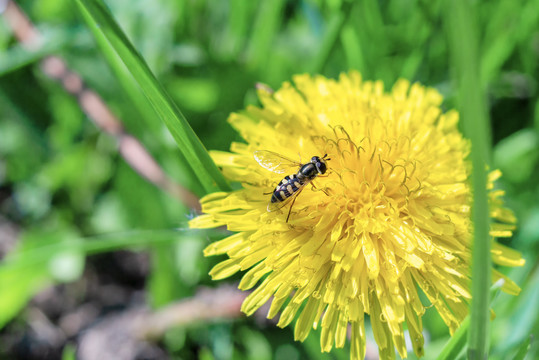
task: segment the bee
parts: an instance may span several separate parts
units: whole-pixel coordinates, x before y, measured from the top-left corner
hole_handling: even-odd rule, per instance
[[[265,150],[254,151],[254,159],[264,168],[278,174],[282,174],[294,168],[298,169],[296,174],[287,175],[281,180],[272,193],[270,200],[267,207],[268,212],[279,210],[291,202],[291,205],[286,220],[288,222],[292,208],[297,197],[309,182],[315,187],[311,182],[315,178],[326,173],[327,169],[326,161],[331,160],[326,153],[323,157],[313,156],[309,162],[304,164],[287,158],[277,153]]]

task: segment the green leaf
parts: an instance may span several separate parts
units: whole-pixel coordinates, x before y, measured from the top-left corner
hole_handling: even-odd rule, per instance
[[[503,344],[508,348],[513,349],[517,347],[521,344],[526,341],[530,334],[537,334],[537,327],[539,323],[539,307],[536,305],[539,304],[539,268],[535,267],[532,273],[528,274],[526,282],[522,292],[516,300],[513,311],[506,321],[508,325],[503,338]]]
[[[494,155],[495,165],[504,173],[504,178],[515,183],[523,183],[531,178],[534,170],[539,159],[539,134],[534,130],[529,128],[520,130],[501,140],[495,147]]]
[[[239,339],[241,339],[242,343],[246,350],[248,360],[249,359],[268,360],[272,359],[272,349],[270,344],[266,336],[262,332],[254,331],[246,327],[242,327],[239,331]]]
[[[62,353],[62,360],[76,360],[76,347],[73,345],[69,343],[64,347],[64,349]]]
[[[456,359],[462,351],[466,344],[466,337],[470,324],[470,319],[471,318],[467,317],[446,344],[436,359],[439,360],[447,360]]]
[[[351,14],[353,2],[344,1],[339,10],[332,14],[318,53],[311,61],[310,71],[314,74],[321,73],[326,64],[334,51],[343,30],[343,27],[346,23],[350,14]]]
[[[42,45],[35,49],[30,50],[21,45],[16,45],[5,51],[0,51],[0,76],[3,76],[42,59],[47,56],[56,53],[68,43],[75,34],[59,33],[45,33],[41,38]]]
[[[90,238],[80,238],[75,233],[62,232],[51,234],[45,234],[41,232],[32,232],[24,236],[22,248],[6,257],[0,265],[0,293],[4,294],[0,298],[0,329],[21,311],[32,297],[46,286],[54,282],[55,273],[58,269],[58,256],[78,254],[78,255],[99,253],[140,246],[149,246],[176,242],[187,233],[193,230],[177,230],[119,232]],[[75,278],[65,278],[60,280],[75,280]],[[83,273],[79,270],[78,277]]]
[[[248,61],[253,68],[261,69],[263,71],[267,68],[267,64],[270,59],[267,55],[271,52],[272,44],[283,18],[281,15],[285,4],[285,0],[275,0],[273,1],[259,2],[259,6],[253,28],[248,47]]]
[[[181,112],[172,100],[169,95],[155,77],[142,57],[134,47],[114,19],[110,12],[101,0],[77,0],[81,14],[96,38],[105,37],[110,45],[126,66],[157,114],[165,123],[186,159],[192,168],[207,193],[219,190],[230,190],[229,186],[204,147]]]
[[[518,351],[515,355],[513,359],[514,360],[524,360],[524,359],[528,353],[531,343],[532,335],[530,335],[519,347]]]
[[[517,1],[505,0],[497,3],[489,17],[488,25],[485,32],[485,43],[483,47],[480,71],[483,84],[488,84],[495,76],[499,76],[503,66],[515,52],[515,48],[523,41],[524,36],[531,33],[537,26],[539,19],[539,12],[536,10],[539,5],[539,0],[526,1],[522,4]]]
[[[48,274],[44,271],[42,266],[32,266],[17,268],[4,268],[3,265],[0,269],[0,290],[3,295],[0,298],[0,307],[3,311],[0,311],[0,330],[25,307],[27,303],[34,295],[45,287],[50,281]]]
[[[364,50],[362,43],[355,28],[351,22],[346,22],[341,32],[341,40],[343,48],[345,53],[346,59],[346,63],[348,66],[348,68],[357,70],[364,75],[366,72],[366,68]]]

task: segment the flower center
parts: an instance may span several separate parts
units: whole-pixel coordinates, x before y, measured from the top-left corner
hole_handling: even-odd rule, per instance
[[[381,139],[375,140],[369,136],[363,138],[356,142],[352,140],[347,136],[342,136],[334,140],[327,140],[327,150],[331,157],[331,172],[326,184],[332,196],[328,201],[333,203],[362,226],[364,230],[374,233],[383,231],[385,227],[380,225],[394,218],[408,218],[408,204],[410,199],[418,197],[422,188],[422,182],[418,177],[418,168],[422,165],[409,154],[413,152],[410,139],[402,136],[391,139]]]

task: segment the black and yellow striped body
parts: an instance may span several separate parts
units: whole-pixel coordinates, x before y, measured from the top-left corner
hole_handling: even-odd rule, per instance
[[[277,173],[282,173],[284,169],[288,168],[287,164],[298,165],[298,170],[296,174],[288,175],[281,180],[272,193],[270,201],[267,207],[268,212],[277,211],[291,202],[286,221],[287,223],[290,216],[292,208],[297,197],[305,187],[308,184],[318,176],[326,173],[327,167],[325,161],[330,160],[325,154],[322,158],[313,155],[310,162],[304,164],[296,163],[285,158],[278,154],[268,151],[258,151],[254,153],[256,161],[262,166],[267,169]]]
[[[297,174],[293,174],[285,177],[276,187],[271,197],[271,203],[276,203],[284,201],[293,195],[301,189],[303,185],[311,179],[303,177],[299,178]]]

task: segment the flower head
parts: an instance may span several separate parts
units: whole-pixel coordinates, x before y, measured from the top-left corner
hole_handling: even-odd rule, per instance
[[[365,354],[365,315],[369,316],[381,358],[392,358],[396,349],[403,358],[407,355],[403,331],[406,322],[415,353],[420,357],[423,352],[422,317],[427,307],[434,306],[452,333],[466,316],[470,297],[469,286],[470,244],[471,233],[468,143],[457,130],[458,115],[454,110],[443,114],[440,108],[442,97],[436,90],[401,80],[386,94],[381,82],[363,81],[357,71],[340,76],[338,81],[305,75],[295,76],[294,84],[286,83],[274,93],[263,88],[258,91],[262,107],[248,107],[243,113],[230,115],[229,121],[247,143],[232,143],[231,152],[213,152],[212,156],[228,178],[242,184],[242,190],[210,194],[201,200],[204,214],[190,222],[191,227],[204,228],[226,225],[234,234],[205,248],[205,255],[228,254],[228,259],[215,266],[210,273],[215,280],[225,278],[241,270],[246,271],[239,286],[245,290],[258,286],[245,300],[242,310],[249,315],[272,298],[268,318],[281,313],[278,325],[284,328],[295,320],[295,338],[303,342],[313,327],[321,326],[321,346],[323,351],[344,346],[349,325],[351,329],[351,358],[362,359]],[[287,173],[276,173],[253,155],[257,152],[264,154],[276,153],[306,164],[313,156],[327,156],[327,171],[302,185],[300,195],[277,211],[267,211],[271,193],[284,176],[296,174],[298,166]],[[499,191],[491,191],[492,236],[510,236],[515,218],[501,203]],[[519,254],[494,242],[492,254],[495,263],[514,266],[523,262]],[[520,291],[514,283],[507,279],[503,289],[511,294]],[[422,304],[418,290],[426,295],[431,304]],[[493,182],[500,173],[492,172],[489,181]],[[503,276],[493,269],[494,280]]]

